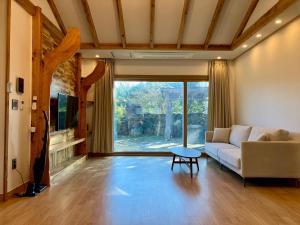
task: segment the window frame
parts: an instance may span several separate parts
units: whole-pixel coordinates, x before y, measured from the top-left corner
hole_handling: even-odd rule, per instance
[[[188,96],[187,83],[190,82],[209,82],[209,76],[207,75],[140,75],[120,74],[115,74],[113,78],[113,82],[116,81],[133,81],[164,82],[183,82],[183,139],[183,147],[187,147],[188,143],[187,144],[188,128],[188,109],[187,111]],[[122,155],[131,155],[137,153],[137,154],[142,152],[114,152],[113,150],[113,154]],[[165,155],[166,152],[159,152]],[[153,153],[157,155],[157,152]],[[151,156],[151,152],[149,152],[150,154]],[[144,155],[146,154],[142,154],[140,155]],[[147,152],[146,155],[148,155]]]

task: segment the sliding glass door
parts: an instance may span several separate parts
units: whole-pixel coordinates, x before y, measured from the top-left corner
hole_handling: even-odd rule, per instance
[[[204,135],[207,125],[207,102],[208,104],[207,94],[208,82],[185,82],[181,81],[177,82],[167,81],[169,82],[149,81],[114,81],[114,151],[117,152],[135,151],[140,152],[158,152],[169,151],[173,147],[186,145],[193,148],[199,148],[204,142]]]
[[[193,148],[197,148],[202,147],[205,142],[205,133],[207,129],[208,105],[208,82],[188,82],[187,85],[187,147]]]

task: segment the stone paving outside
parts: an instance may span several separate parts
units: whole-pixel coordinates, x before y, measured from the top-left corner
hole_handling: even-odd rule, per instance
[[[120,136],[116,138],[115,137],[114,150],[116,152],[127,152],[125,151],[133,152],[137,151],[142,152],[169,152],[171,147],[178,147],[183,146],[182,143],[182,139],[180,138],[172,139],[168,141],[166,140],[161,136],[146,136],[136,137],[124,136]],[[200,150],[202,146],[205,146],[202,144],[188,144],[188,148],[198,149]]]

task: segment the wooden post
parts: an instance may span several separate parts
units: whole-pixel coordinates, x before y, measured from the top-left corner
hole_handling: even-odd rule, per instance
[[[36,95],[37,99],[36,104],[39,105],[41,100],[39,99],[41,91],[40,75],[41,71],[42,51],[42,19],[41,8],[37,7],[35,9],[35,14],[32,19],[32,38],[33,36],[32,43],[32,55],[33,53],[32,62],[32,97]],[[36,132],[32,135],[31,144],[30,167],[30,179],[33,180],[33,167],[37,153],[36,149],[40,146],[42,146],[42,140],[40,128],[42,128],[38,124],[44,119],[39,117],[38,110],[31,110],[31,126],[36,128]]]
[[[66,35],[58,47],[51,51],[45,54],[44,59],[41,66],[40,79],[40,92],[38,97],[39,101],[37,114],[39,118],[37,126],[38,133],[35,134],[40,140],[37,141],[37,145],[32,154],[35,156],[39,155],[42,147],[42,143],[41,138],[43,135],[45,127],[45,122],[43,118],[43,111],[45,111],[49,117],[50,111],[50,87],[53,73],[58,65],[64,62],[74,55],[76,51],[80,48],[80,30],[73,28],[68,30]],[[49,141],[48,141],[46,161],[45,171],[44,176],[42,182],[46,185],[50,186],[49,161]]]
[[[79,107],[79,117],[78,126],[76,134],[78,138],[85,138],[85,141],[78,145],[77,150],[77,154],[85,155],[88,153],[87,146],[87,126],[86,117],[87,97],[87,93],[89,89],[92,85],[94,83],[98,80],[102,78],[103,75],[104,77],[105,71],[105,62],[101,61],[99,61],[95,68],[93,72],[86,77],[85,78],[81,78],[80,87],[79,100],[80,98]]]

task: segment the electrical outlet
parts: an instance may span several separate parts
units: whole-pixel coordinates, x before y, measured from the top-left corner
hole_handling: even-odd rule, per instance
[[[16,169],[17,167],[17,159],[15,158],[16,159],[12,159],[12,169]]]

